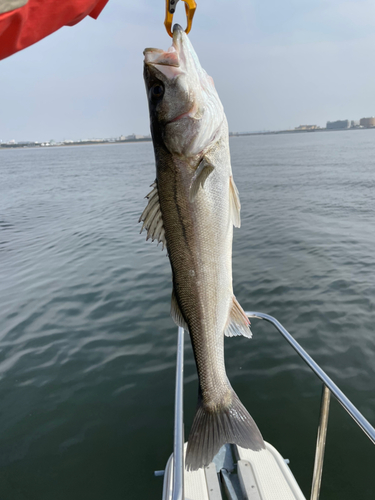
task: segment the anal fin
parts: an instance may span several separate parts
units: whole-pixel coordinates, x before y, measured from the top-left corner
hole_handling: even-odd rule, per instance
[[[186,322],[184,319],[177,301],[174,290],[172,291],[171,304],[171,316],[175,323],[179,326],[183,328],[187,331],[189,330]]]
[[[249,329],[250,322],[244,311],[238,302],[235,296],[233,296],[233,303],[232,308],[230,312],[228,323],[224,332],[225,336],[230,337],[235,336],[242,335],[248,338],[252,338],[252,334],[250,328]]]

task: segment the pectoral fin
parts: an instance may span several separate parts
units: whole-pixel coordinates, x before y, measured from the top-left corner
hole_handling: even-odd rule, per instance
[[[165,231],[164,231],[162,215],[160,207],[157,183],[156,181],[150,186],[154,188],[146,197],[149,201],[140,218],[138,222],[143,222],[142,228],[140,232],[142,233],[143,229],[147,229],[147,236],[146,240],[150,239],[155,240],[162,243],[162,248],[166,247]]]
[[[213,164],[204,156],[196,170],[191,183],[189,197],[189,202],[194,202],[196,196],[200,187],[204,188],[204,184],[209,175],[211,174],[214,169]]]
[[[230,196],[230,209],[232,217],[233,224],[234,226],[239,228],[241,224],[240,215],[241,204],[240,203],[239,194],[237,188],[235,184],[232,175],[230,178],[230,186],[229,190]]]
[[[252,334],[250,328],[249,329],[250,322],[248,318],[240,305],[237,300],[235,296],[233,296],[233,304],[231,309],[227,326],[224,332],[225,336],[231,337],[234,336],[242,335],[248,338],[252,338]]]

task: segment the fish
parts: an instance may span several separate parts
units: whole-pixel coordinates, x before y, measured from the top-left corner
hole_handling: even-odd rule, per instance
[[[240,227],[240,202],[231,167],[228,125],[222,104],[215,88],[213,80],[202,67],[189,38],[179,25],[174,25],[172,46],[166,51],[150,48],[144,49],[144,77],[149,108],[150,124],[156,167],[156,179],[147,197],[148,203],[140,218],[149,239],[156,240],[166,247],[172,269],[173,287],[171,302],[171,315],[175,323],[189,332],[197,368],[199,383],[197,408],[188,439],[185,463],[186,470],[196,470],[209,464],[222,446],[228,442],[257,451],[266,448],[262,436],[256,424],[234,391],[227,377],[224,360],[224,336],[230,337],[240,335],[250,338],[249,320],[233,293],[232,274],[232,250],[233,226]]]

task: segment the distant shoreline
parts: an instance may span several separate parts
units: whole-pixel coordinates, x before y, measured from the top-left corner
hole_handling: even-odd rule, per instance
[[[42,148],[44,149],[60,147],[79,146],[96,145],[111,144],[109,145],[125,143],[147,142],[151,142],[152,138],[144,137],[146,138],[135,139],[113,140],[77,141],[67,143],[63,143],[44,145],[40,143],[32,144],[19,143],[13,144],[0,144],[0,149],[29,149]]]
[[[256,135],[269,135],[286,134],[290,134],[297,133],[295,134],[307,133],[330,132],[342,132],[368,130],[375,130],[375,127],[361,127],[363,128],[356,127],[351,128],[339,129],[329,129],[325,128],[311,129],[299,130],[295,129],[287,130],[274,131],[252,132],[230,133],[230,137],[234,137]]]
[[[63,147],[76,146],[99,145],[107,144],[111,145],[128,143],[151,142],[152,140],[149,136],[137,139],[112,140],[80,141],[76,141],[65,143],[42,145],[41,143],[31,144],[20,143],[12,144],[0,144],[0,150],[13,149],[21,149],[48,148]],[[292,130],[269,131],[257,132],[232,132],[228,135],[231,137],[254,136],[263,135],[294,134],[296,134],[326,132],[343,132],[363,130],[375,130],[375,127],[369,127],[365,128],[353,127],[354,128],[336,129],[329,129],[325,128],[301,130],[292,129]]]

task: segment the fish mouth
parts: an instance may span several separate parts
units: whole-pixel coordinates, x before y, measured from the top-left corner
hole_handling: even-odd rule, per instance
[[[146,48],[143,53],[145,57],[144,62],[145,64],[154,66],[157,69],[169,79],[175,78],[179,75],[184,72],[181,63],[183,63],[182,44],[182,40],[185,33],[180,25],[175,24],[173,28],[173,35],[172,44],[167,51],[155,48]]]
[[[191,109],[177,116],[171,120],[166,123],[166,125],[176,122],[184,118],[195,118],[198,112],[198,107],[195,101]]]
[[[168,80],[172,80],[178,76],[185,72],[186,63],[183,49],[184,45],[183,41],[186,34],[181,26],[176,23],[173,27],[173,35],[172,44],[167,51],[155,48],[146,48],[144,51],[144,63],[149,66],[152,66],[164,75]],[[197,111],[197,105],[194,103],[190,109],[182,113],[165,123],[165,125],[178,121],[186,117],[191,117],[195,115]]]

